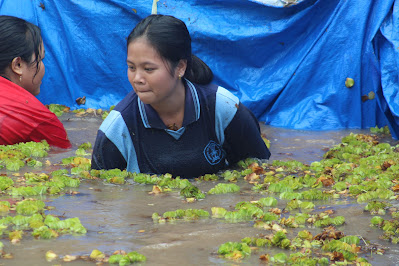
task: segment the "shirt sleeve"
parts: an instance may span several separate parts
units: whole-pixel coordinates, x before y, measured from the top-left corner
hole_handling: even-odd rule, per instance
[[[54,114],[54,117],[49,120],[42,122],[37,126],[33,130],[30,135],[30,138],[32,141],[39,142],[43,139],[47,141],[49,145],[58,147],[63,148],[70,148],[71,144],[67,136],[67,134],[62,124]]]
[[[225,140],[223,147],[227,154],[227,159],[230,165],[234,164],[243,159],[249,158],[268,159],[271,154],[269,150],[266,146],[261,136],[259,125],[257,120],[250,110],[245,107],[242,103],[239,103],[237,112],[230,123],[226,128],[224,132],[225,136]]]
[[[127,165],[126,161],[119,150],[106,136],[101,130],[99,130],[96,139],[95,144],[93,149],[92,160],[92,166],[91,164],[92,169],[96,169],[99,170],[103,169],[107,170],[111,169],[115,169],[117,168],[122,170],[126,169]]]

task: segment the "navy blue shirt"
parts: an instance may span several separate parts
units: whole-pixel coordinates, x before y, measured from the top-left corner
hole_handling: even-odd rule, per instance
[[[167,173],[184,178],[193,178],[209,173],[214,173],[243,159],[250,157],[262,159],[270,158],[270,153],[260,135],[259,125],[253,114],[243,105],[239,102],[238,98],[224,88],[213,85],[194,85],[186,79],[185,84],[185,109],[182,127],[176,131],[168,129],[153,108],[149,105],[143,103],[133,91],[128,94],[110,113],[100,127],[93,150],[92,163],[92,169],[125,169],[131,172],[139,172],[155,174],[163,174]]]

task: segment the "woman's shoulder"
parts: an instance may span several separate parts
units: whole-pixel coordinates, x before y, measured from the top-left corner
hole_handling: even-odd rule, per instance
[[[128,117],[131,118],[133,114],[138,110],[138,96],[132,91],[126,95],[124,99],[122,99],[108,115],[103,122],[100,127],[100,128],[104,133],[113,131],[118,128],[122,128],[126,127],[126,121],[132,122],[131,119],[124,119]]]
[[[133,91],[131,91],[115,106],[114,110],[115,110],[121,113],[125,112],[128,110],[130,110],[136,106],[138,106],[138,98],[137,94]]]
[[[222,101],[227,99],[228,103],[229,103],[234,105],[239,103],[239,99],[231,92],[225,88],[219,85],[212,83],[205,85],[193,84],[195,87],[198,93],[204,97],[209,97],[214,94],[216,100],[218,99]]]
[[[0,88],[2,92],[0,96],[0,103],[3,107],[7,106],[7,110],[11,112],[16,112],[20,114],[25,114],[29,116],[41,118],[56,115],[50,111],[47,107],[34,96],[32,94],[21,87],[11,82],[0,82]],[[41,116],[36,116],[39,112]]]

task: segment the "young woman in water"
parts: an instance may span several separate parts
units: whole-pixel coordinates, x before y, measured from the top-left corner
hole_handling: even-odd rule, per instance
[[[209,173],[214,173],[248,157],[269,159],[270,153],[261,137],[258,122],[251,112],[231,93],[222,87],[212,84],[213,74],[208,66],[191,52],[191,37],[184,22],[172,16],[160,15],[150,15],[137,24],[127,39],[127,75],[133,89],[110,113],[100,127],[94,147],[92,161],[92,169],[127,169],[127,171],[160,174],[169,173],[175,176],[193,178]]]
[[[45,72],[45,68],[43,62],[45,51],[40,30],[37,26],[22,19],[10,16],[0,16],[0,125],[0,145],[6,145],[32,141],[39,142],[45,139],[50,145],[65,148],[71,147],[71,143],[68,139],[67,134],[62,124],[57,117],[44,106],[35,96],[39,94],[41,82]]]

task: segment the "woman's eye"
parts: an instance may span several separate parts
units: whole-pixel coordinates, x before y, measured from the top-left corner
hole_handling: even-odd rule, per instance
[[[128,66],[128,69],[131,70],[135,70],[135,67],[133,66]]]
[[[154,70],[154,68],[145,68],[145,71],[150,72]]]

